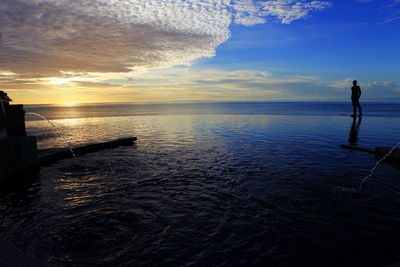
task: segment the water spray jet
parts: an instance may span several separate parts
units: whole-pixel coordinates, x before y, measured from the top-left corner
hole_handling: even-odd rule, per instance
[[[378,159],[379,157],[379,160],[375,163],[374,167],[370,170],[369,174],[362,180],[359,187],[358,192],[360,192],[364,183],[370,178],[372,177],[379,164],[384,161],[397,165],[400,165],[400,150],[396,147],[400,145],[400,139],[391,147],[377,147],[373,150],[356,146],[345,145],[341,145],[340,147],[346,149],[354,150],[359,151],[366,152],[371,154],[375,154]]]
[[[77,158],[72,148],[69,144],[68,142],[61,132],[55,125],[55,124],[42,115],[34,112],[29,112],[25,114],[28,115],[33,115],[43,119],[49,123],[57,132],[58,134],[62,139],[67,147],[70,151],[74,158],[77,159]]]
[[[122,138],[111,141],[91,144],[72,148],[67,141],[59,129],[49,120],[43,115],[33,112],[25,112],[22,105],[10,105],[11,100],[4,91],[0,91],[0,100],[1,104],[0,111],[0,184],[15,178],[13,181],[19,182],[20,174],[28,169],[37,168],[43,165],[52,163],[56,161],[73,157],[77,160],[77,156],[109,148],[121,146],[130,146],[138,138],[134,137]],[[25,128],[25,115],[33,115],[45,120],[55,129],[66,145],[68,149],[62,148],[56,148],[38,151],[36,137],[27,135]]]

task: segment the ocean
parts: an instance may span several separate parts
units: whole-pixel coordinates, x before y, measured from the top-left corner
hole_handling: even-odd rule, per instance
[[[57,162],[24,175],[30,182],[13,189],[3,188],[0,194],[0,234],[25,252],[56,266],[294,266],[381,266],[400,261],[398,245],[400,238],[400,166],[381,163],[359,192],[360,184],[377,162],[372,154],[342,149],[339,145],[346,144],[373,149],[378,146],[391,146],[400,139],[400,103],[362,103],[364,117],[352,119],[352,103],[316,102],[256,102],[249,103],[112,104],[93,104],[70,106],[40,105],[26,105],[25,111],[38,113],[49,119],[62,134],[63,139],[48,122],[32,115],[26,115],[27,134],[37,136],[39,149],[65,146],[64,138],[71,147],[131,136],[138,138],[133,146],[105,150]]]

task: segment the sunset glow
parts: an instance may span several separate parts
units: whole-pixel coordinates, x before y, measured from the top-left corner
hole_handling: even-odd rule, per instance
[[[4,0],[0,5],[1,42],[0,47],[0,89],[5,90],[20,103],[147,102],[289,100],[347,100],[350,80],[358,79],[365,92],[363,99],[373,101],[388,100],[399,101],[400,83],[398,72],[400,60],[398,50],[399,36],[398,32],[400,3],[395,0],[382,3],[378,1],[287,1],[277,0],[263,1],[247,0],[225,1],[204,0],[192,1],[114,1],[92,0],[84,5],[82,1],[50,1]]]

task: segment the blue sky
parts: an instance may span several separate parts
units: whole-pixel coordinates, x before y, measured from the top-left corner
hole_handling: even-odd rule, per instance
[[[2,34],[0,45],[0,87],[20,103],[122,102],[236,101],[276,101],[295,100],[348,101],[352,79],[358,79],[363,90],[362,101],[400,101],[400,0],[354,0],[342,1],[274,0],[265,1],[245,0],[135,0],[129,1],[107,0],[3,0],[0,4],[0,30]]]
[[[219,68],[238,69],[244,66],[249,69],[265,69],[279,76],[292,75],[318,76],[326,80],[338,81],[350,78],[358,79],[364,84],[389,81],[399,85],[400,55],[400,3],[391,5],[389,0],[384,4],[380,1],[361,2],[355,1],[334,1],[331,7],[289,24],[274,23],[257,25],[250,27],[235,25],[231,26],[232,37],[217,49],[217,56],[199,65],[203,67],[214,65]]]

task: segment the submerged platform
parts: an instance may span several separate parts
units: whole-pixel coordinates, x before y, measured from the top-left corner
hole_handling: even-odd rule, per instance
[[[41,150],[37,151],[37,156],[24,161],[2,161],[0,164],[0,184],[1,184],[11,178],[17,176],[22,173],[30,169],[35,168],[61,160],[74,157],[74,155],[77,157],[87,153],[91,153],[110,148],[114,148],[120,146],[129,146],[133,144],[137,139],[136,137],[130,137],[128,138],[123,138],[105,142],[83,145],[85,146],[73,147],[73,152],[68,148],[58,148]]]
[[[394,149],[390,154],[388,154],[391,150],[393,148],[389,147],[377,147],[373,150],[361,147],[350,145],[342,145],[339,147],[346,149],[359,151],[368,153],[373,154],[379,159],[380,159],[386,156],[386,162],[393,164],[400,165],[400,149],[398,148]]]

